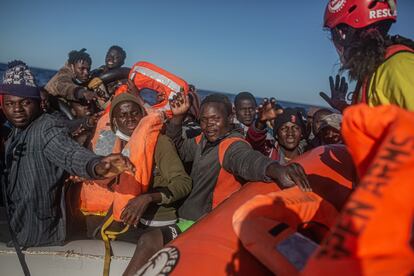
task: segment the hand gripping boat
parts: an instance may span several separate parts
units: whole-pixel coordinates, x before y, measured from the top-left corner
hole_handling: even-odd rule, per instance
[[[267,184],[255,183],[248,184],[187,231],[152,257],[150,261],[139,271],[138,275],[152,275],[160,273],[176,275],[277,275],[411,275],[414,270],[414,192],[412,182],[412,175],[414,164],[414,114],[391,105],[372,108],[365,105],[359,105],[346,109],[343,125],[343,136],[349,147],[350,155],[344,151],[337,151],[339,146],[318,148],[297,160],[306,170],[314,193],[304,193],[295,187],[281,191]],[[351,156],[360,180],[355,191],[350,195],[354,177]],[[322,238],[321,244],[309,259],[309,254],[317,245],[297,233],[319,242]]]
[[[158,275],[147,273],[161,271],[170,272],[174,275],[224,275],[230,274],[249,275],[270,275],[271,271],[244,248],[239,238],[233,229],[233,217],[237,210],[245,203],[256,196],[281,192],[275,183],[249,183],[222,203],[208,215],[158,253],[140,273],[144,275]],[[315,193],[308,193],[303,200],[307,201],[311,211],[320,210],[329,215],[324,221],[318,215],[314,216],[322,226],[313,230],[311,226],[319,223],[312,224],[312,212],[296,220],[292,219],[285,221],[295,227],[312,234],[307,234],[316,240],[325,235],[332,219],[346,200],[351,191],[353,184],[354,171],[350,157],[344,146],[328,146],[318,148],[304,155],[296,161],[305,168]],[[49,247],[29,248],[26,252],[26,259],[32,275],[101,275],[103,270],[105,251],[104,242],[99,240],[72,241],[61,247]],[[122,242],[114,241],[110,275],[120,275],[126,267],[134,251],[135,245]],[[0,244],[0,264],[5,275],[14,275],[22,272],[13,249]],[[295,206],[295,201],[283,200],[281,204],[285,201],[286,205]],[[270,225],[271,230],[278,226],[278,221]]]
[[[266,245],[275,246],[297,230],[317,241],[321,240],[328,232],[343,205],[352,191],[354,176],[354,170],[351,158],[344,146],[338,145],[333,145],[318,148],[305,154],[295,161],[302,165],[308,175],[314,192],[310,193],[301,192],[297,187],[281,191],[275,183],[249,183],[244,186],[210,213],[152,257],[150,261],[139,271],[137,275],[156,275],[160,274],[183,275],[273,275],[267,266],[256,259],[243,245],[238,235],[248,233],[248,227],[240,219],[248,214],[238,211],[241,206],[253,198],[271,194],[278,194],[275,207],[280,212],[274,212],[270,219],[260,219],[269,212],[266,208],[254,209],[254,215],[246,217],[254,219],[254,228],[260,233],[272,233]],[[299,242],[306,241],[312,249],[316,246],[309,239],[298,236]],[[288,252],[293,258],[297,258]]]

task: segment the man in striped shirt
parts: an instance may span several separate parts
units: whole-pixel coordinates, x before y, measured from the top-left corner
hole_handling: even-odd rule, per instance
[[[63,182],[69,174],[91,179],[100,179],[117,175],[126,170],[134,171],[133,166],[128,159],[120,155],[112,155],[101,157],[82,147],[70,138],[68,128],[49,114],[42,114],[40,106],[40,94],[32,74],[26,65],[20,61],[9,63],[9,68],[6,72],[0,88],[2,110],[13,128],[5,144],[5,169],[3,174],[3,190],[7,203],[7,209],[10,225],[19,245],[25,247],[62,244],[66,238],[66,225],[63,190]]]

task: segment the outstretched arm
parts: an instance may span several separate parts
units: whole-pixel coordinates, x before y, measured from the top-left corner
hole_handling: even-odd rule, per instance
[[[295,163],[284,166],[254,150],[246,143],[240,141],[232,144],[227,150],[224,157],[223,164],[224,169],[225,169],[233,174],[242,178],[247,181],[274,181],[282,188],[286,188],[297,185],[304,191],[310,191],[309,182],[303,169],[300,165]]]
[[[43,131],[44,146],[43,150],[45,155],[49,161],[64,169],[72,175],[78,176],[89,179],[100,178],[106,178],[115,176],[125,171],[132,171],[135,169],[129,159],[121,155],[110,155],[106,157],[102,157],[95,154],[89,150],[81,146],[69,136],[69,132],[67,128],[56,121],[51,120],[46,125]]]

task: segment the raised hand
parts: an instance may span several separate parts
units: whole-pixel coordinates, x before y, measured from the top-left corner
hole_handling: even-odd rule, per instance
[[[275,98],[271,98],[269,101],[266,97],[263,101],[263,103],[259,105],[256,111],[257,115],[256,127],[259,129],[264,129],[266,126],[266,122],[274,120],[278,117],[277,116],[283,113],[283,110],[277,108]]]
[[[127,82],[127,92],[135,96],[139,96],[139,92],[138,88],[137,88],[132,80],[128,79]]]
[[[134,166],[128,158],[120,154],[111,154],[101,159],[99,163],[95,166],[95,172],[99,177],[103,178],[107,178],[116,176],[122,173],[128,171],[126,172],[134,173],[135,172],[135,168]]]
[[[187,113],[191,106],[191,103],[189,99],[188,95],[184,95],[183,93],[179,92],[169,101],[171,109],[171,110],[174,116],[180,116],[184,117]]]
[[[346,101],[346,97],[348,89],[348,85],[345,79],[345,77],[340,78],[340,76],[336,74],[335,83],[332,76],[329,77],[330,87],[331,93],[331,97],[330,97],[323,92],[319,93],[322,98],[333,108],[338,110],[342,112],[345,108],[349,106],[347,102]]]
[[[312,191],[308,180],[305,172],[303,168],[300,164],[296,163],[292,163],[285,166],[281,165],[277,163],[272,163],[274,164],[269,165],[266,170],[266,174],[276,182],[282,189],[291,187],[297,184],[304,192]]]

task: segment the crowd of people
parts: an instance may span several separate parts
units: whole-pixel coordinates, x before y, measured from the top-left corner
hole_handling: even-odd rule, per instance
[[[233,104],[225,94],[211,94],[201,100],[194,85],[183,82],[170,94],[154,85],[147,87],[137,85],[136,78],[143,69],[148,79],[155,72],[161,76],[160,81],[177,77],[170,73],[152,71],[145,66],[123,67],[127,55],[120,46],[109,47],[104,65],[92,70],[92,61],[85,49],[71,51],[65,64],[44,87],[39,87],[29,67],[22,61],[10,62],[0,85],[1,101],[0,163],[2,171],[2,205],[9,222],[9,229],[1,229],[0,239],[18,248],[62,244],[73,239],[101,239],[105,229],[119,232],[117,239],[137,243],[135,254],[124,275],[132,275],[156,252],[191,226],[249,181],[263,181],[284,189],[297,185],[305,192],[312,190],[304,170],[294,159],[319,146],[343,143],[341,132],[342,113],[350,105],[347,99],[348,86],[344,77],[330,78],[331,96],[320,93],[332,108],[312,107],[305,111],[298,108],[282,108],[274,98],[266,98],[259,104],[251,92],[237,93]],[[331,33],[333,42],[340,56],[343,71],[348,71],[350,80],[358,82],[351,104],[365,103],[371,106],[390,104],[414,112],[414,42],[408,39],[388,34],[390,26],[396,19],[394,1],[374,1],[378,9],[387,9],[391,12],[381,17],[372,17],[366,0],[344,1],[340,11],[330,0],[325,17],[325,26]],[[148,87],[155,99],[152,103],[143,96]]]

